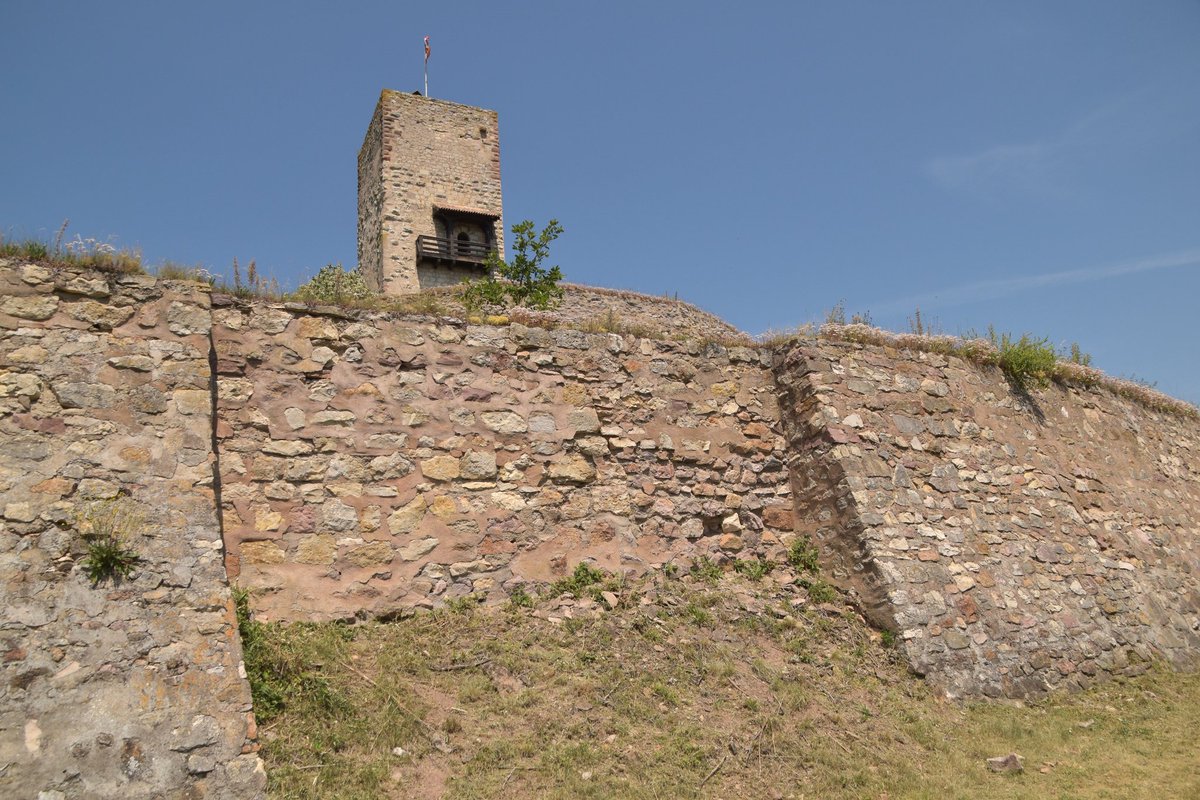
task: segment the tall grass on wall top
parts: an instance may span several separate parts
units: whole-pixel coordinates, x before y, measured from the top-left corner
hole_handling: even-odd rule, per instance
[[[35,239],[6,239],[0,234],[0,258],[15,258],[25,261],[53,266],[68,266],[92,268],[108,272],[127,273],[144,273],[140,250],[114,246],[110,238],[106,240],[76,236],[70,240],[64,241],[69,220],[63,222],[51,244]]]
[[[1100,387],[1152,410],[1200,420],[1200,409],[1189,403],[1172,397],[1141,383],[1109,376],[1090,365],[1091,358],[1076,347],[1061,359],[1046,340],[1027,336],[1015,339],[1008,335],[1007,369],[1003,361],[1005,335],[995,336],[994,332],[987,338],[973,336],[927,335],[895,333],[861,324],[838,325],[825,324],[815,331],[787,338],[776,336],[769,343],[771,347],[808,336],[827,340],[878,345],[958,357],[977,365],[999,367],[1014,381],[1018,376],[1035,386],[1050,382],[1079,387]]]

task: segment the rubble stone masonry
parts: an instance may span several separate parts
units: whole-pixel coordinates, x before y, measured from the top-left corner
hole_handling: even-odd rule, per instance
[[[498,602],[523,583],[552,581],[583,561],[634,576],[670,563],[779,556],[796,536],[808,534],[819,544],[825,575],[851,594],[871,621],[895,632],[909,664],[953,696],[1023,697],[1144,670],[1154,659],[1193,669],[1200,655],[1200,422],[1159,412],[1099,389],[1047,387],[1024,396],[1000,375],[951,357],[882,346],[808,340],[767,347],[534,327],[473,325],[452,318],[406,317],[214,298],[201,285],[0,261],[0,795],[19,797],[259,797],[264,787],[227,576],[249,589],[263,619],[302,620],[394,615],[476,593]],[[113,498],[136,511],[141,523],[131,543],[143,559],[129,580],[92,585],[83,571],[79,515]],[[669,313],[677,330],[713,331],[713,319],[682,304],[640,312],[636,294],[613,294],[620,316],[641,319]]]
[[[224,526],[231,574],[255,591],[261,614],[274,619],[327,619],[437,604],[475,592],[500,600],[516,585],[559,578],[587,558],[605,569],[639,574],[670,561],[777,552],[790,530],[791,500],[767,351],[510,325],[499,327],[377,318],[341,319],[253,305],[214,309]]]
[[[957,358],[883,347],[824,342],[794,347],[776,357],[799,508],[799,529],[815,535],[844,586],[856,589],[873,621],[898,633],[911,666],[954,695],[1027,696],[1058,687],[1080,688],[1106,676],[1144,671],[1152,659],[1164,659],[1179,667],[1195,667],[1200,655],[1200,425],[1196,420],[1154,411],[1104,391],[1049,386],[1028,396],[1010,387],[998,369],[982,370]]]
[[[196,284],[0,262],[0,610],[0,796],[15,798],[260,798],[266,781],[255,751],[249,689],[241,670],[241,648],[225,570],[214,495],[209,295]],[[129,544],[143,559],[130,580],[92,585],[79,563],[85,552],[78,530],[80,516],[116,500],[135,526]]]

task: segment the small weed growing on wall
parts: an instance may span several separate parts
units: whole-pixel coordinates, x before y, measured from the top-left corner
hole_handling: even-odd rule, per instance
[[[385,307],[399,313],[413,313],[435,315],[441,315],[449,313],[440,295],[430,292],[418,292],[418,293],[389,298]]]
[[[82,562],[85,573],[95,586],[103,580],[110,579],[114,582],[128,578],[141,560],[136,551],[124,545],[117,539],[104,537],[96,539],[89,539],[87,543],[87,554]]]
[[[142,559],[135,549],[127,541],[140,526],[140,516],[130,500],[122,498],[89,505],[79,516],[78,527],[86,552],[81,562],[84,572],[95,586],[106,579],[115,582],[129,578]]]
[[[819,569],[819,551],[807,534],[794,539],[788,550],[787,561],[792,568],[798,571],[811,572],[816,573]]]
[[[94,238],[82,238],[77,235],[71,241],[63,242],[68,222],[64,221],[57,233],[52,246],[37,240],[5,240],[0,236],[0,257],[9,257],[56,266],[79,266],[121,273],[142,273],[142,268],[140,251],[117,247],[111,243],[111,239],[102,241]]]
[[[826,313],[825,324],[834,325],[846,325],[845,304],[845,300],[840,300]]]
[[[919,336],[928,336],[933,337],[942,335],[942,330],[936,318],[931,321],[924,315],[919,307],[915,308],[913,316],[908,318],[909,333]]]
[[[1092,362],[1092,358],[1090,354],[1083,352],[1079,344],[1074,341],[1063,355],[1063,359],[1072,363],[1084,366],[1090,366]]]
[[[1128,375],[1119,376],[1121,380],[1127,381],[1138,386],[1150,389],[1157,387],[1157,382],[1139,376],[1132,373]]]
[[[45,243],[35,240],[16,241],[8,240],[0,240],[0,257],[11,257],[31,261],[46,261],[49,256],[49,249]]]

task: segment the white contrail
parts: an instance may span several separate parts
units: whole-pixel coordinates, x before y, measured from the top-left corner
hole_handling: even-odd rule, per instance
[[[1011,278],[983,281],[888,301],[877,306],[866,306],[876,313],[910,311],[915,308],[931,308],[951,306],[1012,295],[1035,288],[1082,283],[1150,271],[1200,265],[1200,248],[1198,248],[1119,263]]]

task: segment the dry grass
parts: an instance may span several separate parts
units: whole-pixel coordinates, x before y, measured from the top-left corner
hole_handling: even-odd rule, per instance
[[[108,243],[92,239],[75,239],[64,244],[62,240],[65,229],[65,223],[52,245],[36,239],[16,240],[5,240],[0,236],[0,258],[12,258],[27,263],[34,263],[53,268],[82,267],[110,273],[127,274],[144,274],[140,251],[115,247]]]
[[[942,335],[894,333],[863,324],[826,324],[817,329],[807,326],[794,332],[773,333],[766,339],[759,339],[763,347],[784,348],[813,338],[866,345],[875,345],[958,357],[982,367],[999,367],[1001,362],[1001,352],[990,342],[984,339]],[[1059,384],[1084,388],[1101,388],[1152,410],[1192,419],[1200,418],[1200,410],[1196,406],[1165,394],[1141,383],[1110,376],[1091,366],[1058,359],[1047,377]]]
[[[259,722],[273,798],[706,798],[710,797],[845,798],[1158,798],[1196,796],[1200,789],[1192,736],[1200,720],[1200,678],[1155,672],[1136,680],[1026,707],[1012,704],[953,705],[938,700],[848,608],[807,603],[772,574],[760,583],[730,576],[713,586],[686,578],[624,588],[617,611],[600,613],[588,601],[539,600],[536,608],[478,609],[472,604],[389,623],[262,626],[262,645],[309,688],[289,694],[282,712]],[[1018,776],[987,773],[983,759],[1012,751],[1026,757],[1026,771]]]

